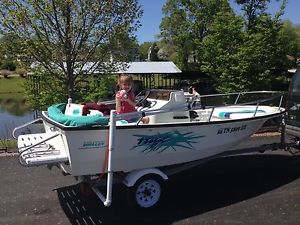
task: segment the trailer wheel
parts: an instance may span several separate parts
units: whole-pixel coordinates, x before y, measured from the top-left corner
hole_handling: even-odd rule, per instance
[[[153,207],[158,204],[159,201],[161,196],[162,190],[162,178],[156,175],[147,175],[142,177],[137,181],[133,187],[129,188],[128,195],[128,199],[130,204],[137,207],[142,208],[149,208]]]

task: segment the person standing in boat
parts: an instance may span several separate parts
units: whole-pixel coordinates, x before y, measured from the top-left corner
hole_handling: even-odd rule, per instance
[[[197,91],[196,88],[196,84],[192,84],[194,85],[190,86],[188,90],[189,94],[191,94],[194,96],[191,99],[191,107],[195,107],[196,105],[197,100],[199,104],[201,107],[201,100],[200,95]]]
[[[133,79],[131,75],[127,74],[121,74],[118,79],[117,85],[118,91],[117,91],[115,96],[116,106],[116,110],[118,114],[134,112],[138,111],[136,109],[135,98],[133,90]],[[148,124],[149,122],[149,117],[144,117],[140,119],[144,124]],[[127,121],[130,122],[135,122],[139,119],[137,118],[131,118]]]
[[[197,92],[196,87],[196,86],[194,83],[193,85],[189,87],[188,91],[191,95],[192,93],[194,97],[195,95],[196,97],[201,95]]]

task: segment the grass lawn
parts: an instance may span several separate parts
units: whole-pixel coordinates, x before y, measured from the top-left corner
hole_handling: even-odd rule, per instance
[[[10,149],[18,147],[17,146],[17,141],[13,139],[9,140],[5,139],[6,140],[0,140],[0,149],[2,150],[6,150]]]
[[[12,77],[6,78],[6,79],[1,76],[0,79],[0,93],[13,93],[24,92],[23,83],[24,85],[25,79],[18,76],[19,77]]]

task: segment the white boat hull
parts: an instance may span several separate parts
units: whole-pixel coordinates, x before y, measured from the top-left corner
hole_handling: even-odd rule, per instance
[[[126,172],[139,169],[165,166],[184,163],[205,158],[219,154],[227,150],[236,145],[257,131],[263,124],[267,118],[258,118],[260,119],[230,121],[230,123],[223,122],[207,123],[184,123],[172,126],[160,125],[155,126],[143,125],[135,126],[117,127],[115,137],[115,147],[112,153],[112,170]],[[99,174],[106,172],[107,155],[108,147],[108,129],[93,129],[91,130],[60,130],[62,135],[51,140],[52,144],[56,148],[66,151],[69,161],[68,172],[75,176]],[[53,127],[53,124],[46,123],[46,127]],[[62,143],[65,148],[62,149]],[[56,140],[61,139],[61,141]]]

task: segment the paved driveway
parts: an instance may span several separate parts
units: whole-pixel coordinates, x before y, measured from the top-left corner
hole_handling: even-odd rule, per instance
[[[51,171],[44,167],[25,168],[19,165],[16,156],[0,156],[1,177],[0,198],[0,225],[19,225],[51,225],[60,224],[64,225],[75,224],[80,225],[93,224],[164,225],[174,224],[179,225],[203,224],[208,225],[241,224],[260,225],[264,224],[277,225],[287,224],[292,225],[300,224],[300,157],[290,155],[283,151],[268,151],[263,154],[247,153],[258,150],[257,146],[268,143],[279,142],[279,135],[263,135],[254,137],[238,146],[239,155],[216,159],[179,174],[173,176],[166,182],[161,203],[156,209],[144,211],[129,208],[124,197],[124,188],[115,186],[112,207],[106,208],[102,205],[101,201],[94,197],[86,198],[81,194],[76,180],[70,176],[63,176],[57,168],[53,168]]]

